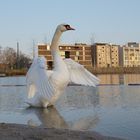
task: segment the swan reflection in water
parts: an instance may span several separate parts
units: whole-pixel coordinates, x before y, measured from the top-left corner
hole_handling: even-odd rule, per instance
[[[87,112],[86,109],[82,109],[76,110],[78,109],[72,110],[68,110],[62,113],[64,114],[62,116],[54,107],[51,107],[43,109],[41,108],[28,108],[27,111],[28,111],[35,114],[39,120],[40,124],[38,124],[38,122],[33,119],[28,120],[27,124],[31,126],[44,126],[50,128],[61,128],[65,129],[82,130],[92,130],[97,125],[100,120],[98,115],[97,112],[93,111],[93,108],[90,109],[89,108]]]
[[[40,121],[41,122],[40,126],[44,126],[50,128],[61,128],[65,129],[82,130],[87,130],[91,129],[96,126],[99,121],[98,115],[96,114],[91,114],[91,117],[89,114],[86,116],[77,116],[76,114],[75,119],[76,120],[66,121],[65,117],[66,116],[62,117],[57,110],[53,107],[48,107],[50,108],[41,109],[43,108],[29,108],[26,110],[33,113],[34,112],[37,117]],[[29,120],[28,120],[27,124],[31,126],[38,126],[37,122],[32,119],[31,119]],[[75,114],[74,112],[73,116]]]
[[[100,105],[99,104],[99,95],[97,92],[97,90],[91,87],[73,86],[72,87],[68,87],[67,90],[63,96],[61,96],[61,98],[56,106],[56,108],[52,106],[53,107],[45,108],[29,108],[25,111],[30,111],[27,113],[35,114],[39,120],[42,126],[48,127],[61,128],[65,128],[77,130],[89,130],[95,128],[95,127],[98,123],[100,120],[98,115],[96,106]],[[36,123],[32,120],[34,119],[32,119],[28,121],[29,126],[30,125],[34,125]]]
[[[68,128],[68,126],[64,119],[63,118],[54,107],[44,108],[33,108],[29,107],[28,109],[27,107],[27,111],[31,112],[31,113],[35,112],[34,113],[40,121],[42,123],[39,125],[44,126],[50,128]],[[36,126],[37,124],[33,119],[29,119],[31,120],[28,120],[27,124],[32,126]]]

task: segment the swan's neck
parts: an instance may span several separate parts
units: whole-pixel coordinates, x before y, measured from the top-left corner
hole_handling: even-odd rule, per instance
[[[52,40],[51,46],[50,46],[52,57],[53,55],[54,69],[54,70],[58,70],[62,71],[62,69],[66,69],[66,66],[61,57],[59,53],[59,44],[60,38],[62,34],[62,32],[58,29],[56,29],[54,36]]]
[[[50,48],[51,50],[52,55],[57,52],[59,51],[59,43],[62,32],[60,30],[56,29],[54,36],[52,40]]]

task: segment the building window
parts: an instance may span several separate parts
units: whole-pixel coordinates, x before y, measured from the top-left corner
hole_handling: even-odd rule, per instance
[[[75,61],[78,61],[79,60],[79,56],[75,56]]]
[[[76,51],[76,56],[79,56],[79,51]]]
[[[48,44],[47,46],[47,50],[50,50],[50,46]]]
[[[53,62],[52,61],[48,61],[47,63],[48,67],[48,69],[52,69],[53,67]]]
[[[64,51],[60,51],[60,55],[63,56],[65,56],[65,52]]]
[[[65,58],[70,58],[70,51],[65,51]]]

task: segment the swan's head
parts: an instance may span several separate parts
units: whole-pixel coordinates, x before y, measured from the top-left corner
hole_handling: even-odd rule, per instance
[[[73,28],[68,24],[60,24],[62,25],[58,25],[57,29],[61,31],[62,32],[68,31],[71,30],[76,30]]]

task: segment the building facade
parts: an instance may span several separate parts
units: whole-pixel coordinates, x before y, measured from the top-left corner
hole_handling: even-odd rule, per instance
[[[62,58],[70,58],[83,65],[87,68],[92,67],[92,63],[91,50],[91,45],[81,44],[76,44],[74,45],[60,45],[59,48],[60,54]],[[38,55],[41,56],[45,56],[47,60],[47,64],[50,69],[53,67],[53,60],[50,49],[50,45],[42,44],[43,45],[38,45]]]
[[[126,67],[136,67],[140,66],[140,47],[139,43],[133,42],[129,42],[128,44],[122,47],[123,53],[123,66]]]
[[[92,58],[94,67],[118,67],[119,65],[119,45],[114,45],[106,43],[96,43],[92,46],[92,50],[93,56]]]
[[[89,67],[89,70],[92,66],[101,68],[114,67],[139,67],[140,65],[140,44],[135,42],[129,42],[129,43],[121,47],[118,45],[111,44],[107,43],[96,43],[93,45],[82,44],[66,45],[60,45],[59,47],[59,51],[62,58],[70,58],[83,65],[88,69]],[[50,45],[43,44],[41,45],[42,44],[38,45],[38,55],[41,56],[45,56],[47,59],[47,64],[50,69],[53,67],[53,60],[50,49]]]

